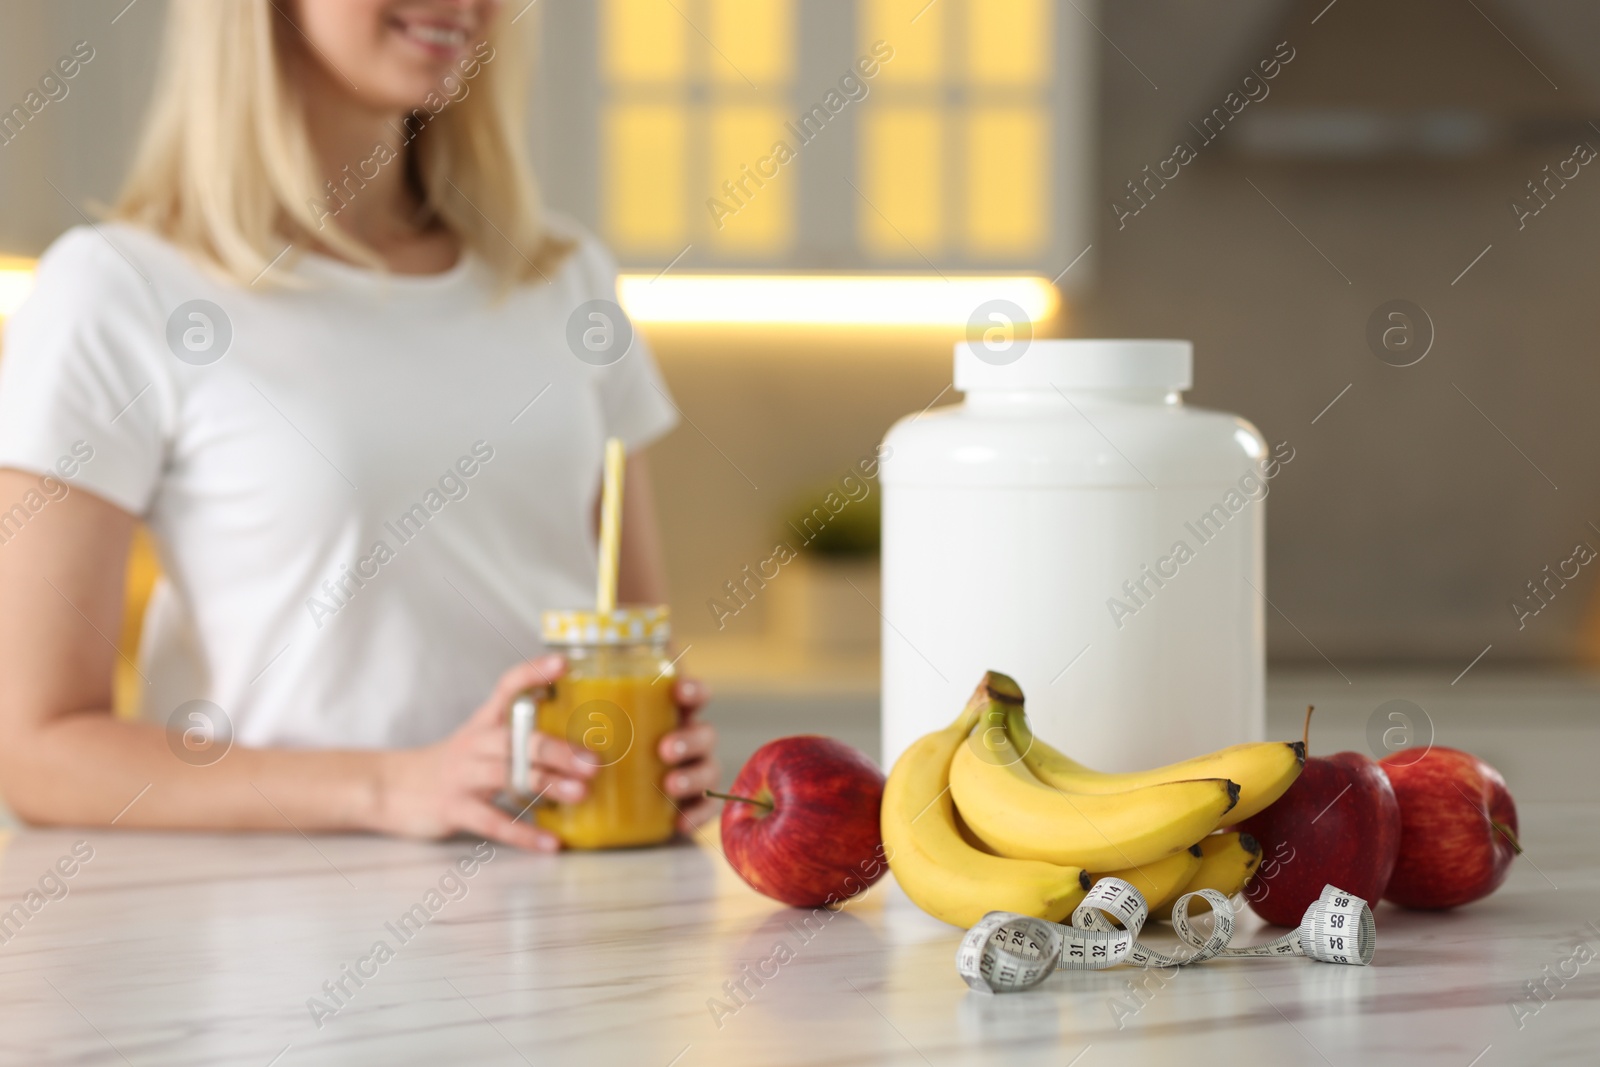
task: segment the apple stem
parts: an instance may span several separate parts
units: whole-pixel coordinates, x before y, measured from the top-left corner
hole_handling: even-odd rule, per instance
[[[752,804],[770,811],[774,809],[774,804],[753,798],[723,793],[708,790],[704,792],[707,797],[713,797],[725,800]]]
[[[1499,822],[1491,821],[1491,827],[1504,836],[1511,845],[1515,855],[1521,855],[1524,851],[1515,832],[1510,829],[1506,824]]]
[[[1314,710],[1314,705],[1308,705],[1304,723],[1303,736],[1303,747],[1307,756],[1309,756],[1309,728],[1312,714]]]

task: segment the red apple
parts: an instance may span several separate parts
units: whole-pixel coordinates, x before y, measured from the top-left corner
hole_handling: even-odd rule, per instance
[[[1483,898],[1504,882],[1514,856],[1519,853],[1517,810],[1503,778],[1495,768],[1470,753],[1435,746],[1419,757],[1408,751],[1395,752],[1380,762],[1398,797],[1402,827],[1401,854],[1383,897],[1408,908],[1448,909]]]
[[[721,817],[722,846],[729,863],[751,888],[792,906],[809,907],[840,902],[866,889],[888,870],[878,821],[886,778],[863,753],[830,737],[803,735],[774,740],[760,747],[742,768],[728,794],[710,794],[726,800]]]
[[[1307,758],[1299,777],[1277,801],[1236,827],[1255,836],[1263,848],[1260,868],[1245,892],[1253,910],[1270,924],[1298,927],[1306,911],[1329,883],[1373,904],[1380,898],[1395,866],[1401,838],[1401,816],[1394,790],[1379,764],[1357,752],[1342,752],[1329,757]]]

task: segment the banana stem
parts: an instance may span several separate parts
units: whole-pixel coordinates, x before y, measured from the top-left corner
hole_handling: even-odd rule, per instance
[[[765,802],[758,799],[706,790],[704,795],[725,800],[752,804],[770,811],[774,809],[774,805],[769,802]]]
[[[1314,710],[1314,705],[1308,705],[1304,723],[1303,736],[1303,747],[1307,755],[1309,755],[1309,728],[1312,714]]]

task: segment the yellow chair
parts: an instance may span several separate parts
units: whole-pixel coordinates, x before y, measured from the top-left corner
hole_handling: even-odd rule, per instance
[[[114,680],[114,709],[119,717],[136,718],[142,707],[143,682],[133,665],[138,662],[144,612],[161,572],[152,537],[146,527],[141,524],[136,529],[130,550],[125,579],[125,606],[117,647],[121,653],[116,662]]]

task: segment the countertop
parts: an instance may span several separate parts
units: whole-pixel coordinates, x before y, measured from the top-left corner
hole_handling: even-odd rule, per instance
[[[1133,997],[1134,969],[1056,974],[1037,992],[998,997],[967,991],[953,968],[959,932],[920,913],[888,878],[842,911],[813,919],[754,894],[722,862],[714,831],[668,848],[602,854],[524,855],[463,840],[429,844],[350,836],[168,834],[101,829],[0,831],[0,917],[36,890],[36,910],[0,929],[0,1063],[275,1065],[382,1063],[737,1065],[1256,1063],[1471,1065],[1593,1063],[1600,967],[1600,875],[1592,762],[1596,749],[1593,689],[1585,682],[1558,699],[1509,683],[1502,696],[1521,709],[1549,698],[1550,727],[1511,714],[1495,751],[1517,792],[1526,851],[1497,895],[1449,914],[1413,913],[1379,905],[1377,955],[1371,968],[1324,965],[1301,958],[1209,961]],[[1421,699],[1436,722],[1469,723],[1459,693]],[[1355,732],[1370,701],[1347,696],[1347,713],[1330,715],[1330,733]],[[1553,782],[1575,758],[1592,769],[1571,799]],[[1276,686],[1274,725],[1302,695],[1297,683]],[[745,968],[778,957],[783,960],[758,987]],[[1248,916],[1240,941],[1253,944],[1272,935]]]

